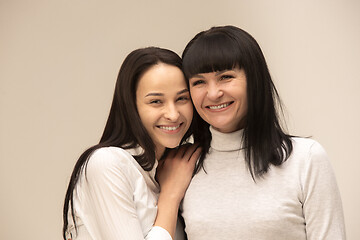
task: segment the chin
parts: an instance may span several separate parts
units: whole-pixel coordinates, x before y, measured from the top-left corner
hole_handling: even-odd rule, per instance
[[[179,143],[175,144],[167,144],[166,148],[175,148],[179,146]]]
[[[223,129],[224,128],[224,124],[219,124],[215,123],[213,124],[209,123],[213,128],[218,129]]]
[[[180,141],[176,142],[168,140],[162,140],[164,141],[160,142],[161,145],[166,148],[176,148],[179,144]]]

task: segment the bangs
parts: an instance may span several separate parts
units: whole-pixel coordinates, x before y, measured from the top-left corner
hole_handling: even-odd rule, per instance
[[[243,66],[242,61],[241,55],[239,52],[240,47],[236,40],[229,36],[225,36],[222,34],[213,34],[211,35],[203,35],[192,44],[189,48],[184,50],[183,57],[183,70],[185,75],[188,79],[197,74],[202,73],[215,72],[213,71],[231,70],[236,66],[240,68]]]

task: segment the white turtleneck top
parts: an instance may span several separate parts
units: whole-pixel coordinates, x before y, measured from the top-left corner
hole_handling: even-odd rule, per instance
[[[158,184],[155,179],[155,175],[157,164],[157,160],[151,171],[145,171],[132,156],[140,154],[141,148],[125,150],[117,147],[105,147],[97,150],[91,155],[87,164],[86,175],[83,170],[74,191],[74,207],[77,230],[77,234],[69,212],[69,226],[68,230],[70,238],[74,240],[117,240],[121,239],[132,240],[172,240],[170,234],[164,229],[157,226],[153,226],[157,213],[157,203],[160,190]],[[183,232],[177,230],[175,239],[183,239]]]
[[[202,170],[194,176],[189,186],[183,201],[182,212],[186,225],[185,230],[189,240],[217,240],[221,239],[242,240],[318,240],[322,239],[331,240],[340,240],[345,239],[345,230],[342,206],[340,196],[333,171],[323,148],[315,140],[300,138],[292,138],[293,144],[293,151],[290,157],[280,167],[272,166],[263,178],[252,179],[244,159],[244,151],[241,147],[242,130],[225,134],[217,131],[211,127],[212,139],[210,151],[204,161],[204,166],[207,173]]]

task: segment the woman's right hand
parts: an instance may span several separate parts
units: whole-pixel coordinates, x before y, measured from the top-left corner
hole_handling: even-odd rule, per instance
[[[167,230],[173,239],[174,239],[179,206],[180,203],[183,198],[187,188],[191,180],[196,162],[200,155],[201,149],[196,145],[187,144],[182,146],[177,149],[171,150],[164,159],[160,160],[157,169],[157,179],[160,185],[160,193],[158,201],[158,210],[156,219],[153,226],[159,226]]]
[[[157,178],[160,185],[161,190],[160,194],[172,198],[180,203],[192,178],[194,169],[196,162],[199,157],[201,152],[201,148],[196,144],[187,144],[181,146],[177,149],[170,150],[170,151],[165,158],[159,161],[159,165],[157,169]]]

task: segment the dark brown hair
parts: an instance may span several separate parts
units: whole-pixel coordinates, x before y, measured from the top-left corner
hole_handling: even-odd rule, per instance
[[[281,101],[271,77],[263,54],[256,40],[249,34],[243,30],[234,26],[220,26],[198,33],[186,46],[182,56],[183,60],[183,71],[188,79],[196,74],[203,73],[226,70],[230,70],[237,67],[244,70],[247,78],[247,96],[248,108],[246,116],[243,139],[245,151],[245,158],[250,172],[255,181],[255,176],[261,176],[268,171],[271,164],[277,166],[282,164],[290,155],[293,148],[290,136],[284,132],[279,120],[279,113],[282,113]],[[209,130],[209,124],[200,118],[200,116],[194,111],[193,125],[195,141],[200,142],[203,152],[196,170],[198,172],[203,165],[205,156],[209,149],[211,140],[211,134]]]
[[[144,150],[143,154],[139,155],[133,156],[142,168],[147,171],[153,168],[155,161],[154,143],[143,125],[139,116],[136,105],[136,90],[139,79],[146,71],[156,64],[163,63],[175,66],[181,69],[182,65],[181,58],[175,53],[169,50],[155,47],[149,47],[135,50],[126,57],[119,71],[112,103],[108,119],[102,136],[99,144],[91,147],[84,152],[79,158],[75,165],[66,193],[63,211],[63,238],[66,240],[66,233],[68,226],[68,214],[70,209],[73,221],[76,228],[73,205],[73,192],[80,176],[86,169],[86,164],[89,158],[94,151],[102,147],[114,146],[126,149],[133,148],[140,145]],[[191,132],[190,128],[183,138],[184,139],[188,138]]]

